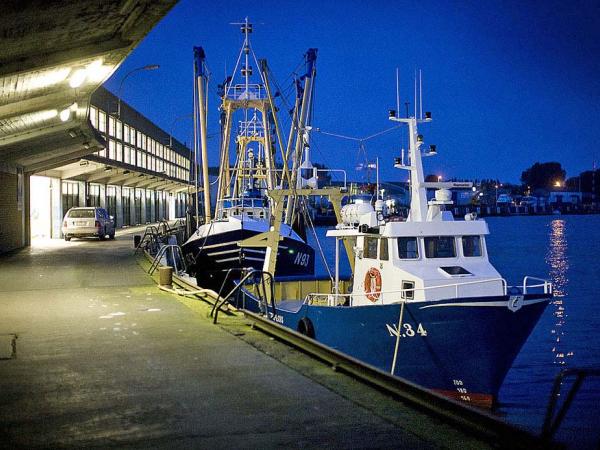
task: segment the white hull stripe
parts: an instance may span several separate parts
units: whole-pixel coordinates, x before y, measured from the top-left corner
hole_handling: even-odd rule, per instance
[[[494,301],[492,302],[473,302],[451,303],[447,303],[432,305],[423,306],[418,309],[423,309],[439,307],[508,307],[508,301]],[[523,301],[523,306],[527,306],[533,304],[548,301],[548,298],[542,298],[538,299],[535,299]]]
[[[200,248],[204,249],[213,248],[231,245],[237,245],[237,242],[239,241],[232,241],[228,242],[216,244],[206,245]]]
[[[207,252],[207,255],[212,256],[220,255],[224,254],[235,253],[241,251],[238,249],[232,249],[234,250],[230,250],[211,252]]]
[[[217,259],[216,262],[219,263],[231,261],[235,261],[239,260],[239,257],[235,257],[231,258]],[[246,260],[261,261],[261,262],[264,261],[264,258],[245,257],[244,259]]]

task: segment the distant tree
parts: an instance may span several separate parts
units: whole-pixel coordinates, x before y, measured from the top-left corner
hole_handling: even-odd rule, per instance
[[[522,171],[521,180],[524,186],[528,186],[532,190],[543,188],[544,189],[551,189],[557,180],[558,181],[563,182],[567,173],[558,162],[535,163],[535,164],[523,172]]]

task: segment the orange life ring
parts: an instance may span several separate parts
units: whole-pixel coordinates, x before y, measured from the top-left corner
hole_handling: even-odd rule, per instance
[[[376,268],[372,267],[366,272],[364,280],[364,287],[365,293],[367,298],[373,302],[377,301],[381,295],[382,279],[380,271]]]

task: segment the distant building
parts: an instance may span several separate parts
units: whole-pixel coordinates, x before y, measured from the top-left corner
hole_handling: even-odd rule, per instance
[[[32,237],[60,237],[60,227],[63,216],[69,208],[76,206],[99,206],[104,208],[115,218],[117,227],[155,222],[164,219],[185,217],[192,170],[191,150],[174,138],[123,101],[120,106],[120,117],[117,113],[118,98],[102,86],[93,94],[89,114],[90,122],[106,145],[103,149],[59,167],[38,173],[31,180],[31,197]]]

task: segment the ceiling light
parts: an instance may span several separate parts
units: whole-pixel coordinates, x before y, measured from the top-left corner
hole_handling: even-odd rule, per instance
[[[28,114],[24,116],[20,116],[27,122],[32,123],[42,122],[53,118],[57,116],[59,112],[55,109],[50,110],[46,110]]]
[[[67,108],[61,111],[59,116],[61,121],[65,122],[69,120],[71,113],[71,112],[70,108]]]
[[[41,89],[62,82],[67,78],[71,71],[71,67],[65,67],[63,68],[47,70],[38,72],[29,76],[23,76],[23,83],[17,83],[16,90],[20,92],[31,90]]]
[[[93,82],[101,82],[105,80],[108,76],[113,66],[108,65],[104,65],[102,59],[98,59],[93,62],[86,67],[86,71],[88,79]]]
[[[69,80],[69,84],[72,88],[76,88],[82,85],[87,75],[87,71],[85,69],[81,68],[75,71],[71,76]]]

